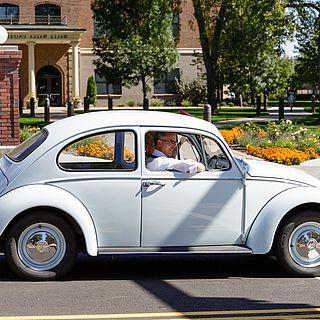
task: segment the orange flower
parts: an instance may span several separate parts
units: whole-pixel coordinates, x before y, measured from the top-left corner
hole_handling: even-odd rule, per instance
[[[292,165],[297,165],[312,158],[316,158],[318,156],[315,150],[311,148],[305,151],[294,149],[285,148],[279,147],[267,147],[263,148],[249,145],[246,148],[248,154],[265,159],[266,160],[274,162],[281,164]]]

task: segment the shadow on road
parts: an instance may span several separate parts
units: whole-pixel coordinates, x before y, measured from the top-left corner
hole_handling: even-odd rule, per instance
[[[92,257],[80,254],[73,269],[62,281],[83,280],[87,281],[94,280],[125,280],[148,279],[221,279],[233,277],[256,278],[292,278],[290,274],[283,270],[276,260],[265,256],[237,255],[217,255],[213,256],[202,254],[182,255],[136,256],[104,256]],[[0,281],[5,281],[20,280],[11,271],[7,265],[5,258],[1,255],[0,260]]]

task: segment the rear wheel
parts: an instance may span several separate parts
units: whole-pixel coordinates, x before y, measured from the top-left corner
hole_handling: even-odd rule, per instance
[[[70,270],[74,263],[76,258],[77,252],[75,233],[69,223],[59,216],[50,215],[48,212],[39,211],[30,214],[17,221],[11,228],[8,233],[5,246],[5,254],[9,265],[15,273],[24,278],[42,280],[54,279],[62,276]]]
[[[313,211],[305,211],[291,217],[288,219],[280,232],[277,250],[277,257],[284,267],[290,272],[296,275],[305,276],[320,276],[320,213]]]

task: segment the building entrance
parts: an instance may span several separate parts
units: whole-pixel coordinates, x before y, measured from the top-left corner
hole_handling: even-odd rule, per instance
[[[60,71],[56,68],[52,66],[45,66],[38,71],[36,81],[37,85],[38,103],[39,106],[43,106],[45,102],[45,98],[48,97],[50,100],[50,106],[57,107],[61,106],[61,97],[62,93],[61,87],[62,89],[61,82],[61,75]]]

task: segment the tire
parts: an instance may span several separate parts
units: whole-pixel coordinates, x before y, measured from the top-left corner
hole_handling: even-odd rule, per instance
[[[288,219],[285,223],[280,232],[277,245],[277,258],[287,271],[295,275],[307,277],[320,276],[320,213],[315,211],[303,211],[303,212],[296,214]]]
[[[5,241],[5,255],[11,269],[19,276],[31,280],[50,280],[62,277],[71,269],[74,264],[77,254],[76,236],[70,224],[64,219],[57,215],[52,215],[48,212],[42,211],[38,211],[29,214],[23,217],[19,220],[10,228]]]

